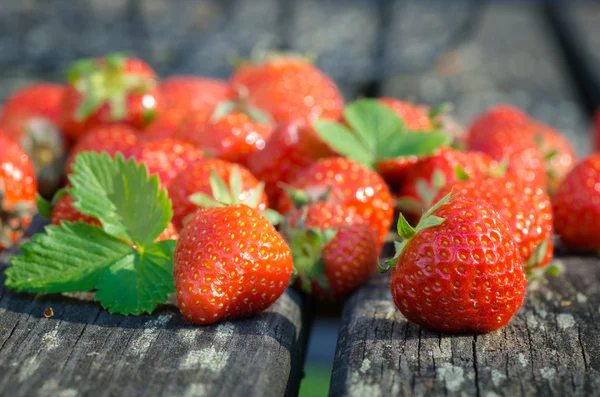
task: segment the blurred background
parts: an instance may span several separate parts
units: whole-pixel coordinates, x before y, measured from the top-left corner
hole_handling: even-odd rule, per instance
[[[348,100],[361,96],[392,96],[429,104],[451,101],[458,120],[466,124],[474,115],[493,104],[501,102],[512,103],[527,110],[532,116],[548,123],[569,137],[581,156],[589,151],[590,115],[600,102],[600,2],[594,1],[358,0],[0,0],[0,102],[18,88],[35,81],[62,81],[66,67],[75,59],[119,51],[128,51],[147,60],[163,77],[172,74],[193,74],[225,78],[232,72],[232,58],[248,56],[257,44],[277,49],[312,53],[316,56],[316,64],[336,80]],[[304,396],[326,395],[341,315],[341,305],[318,305],[307,356],[306,375],[300,392]]]

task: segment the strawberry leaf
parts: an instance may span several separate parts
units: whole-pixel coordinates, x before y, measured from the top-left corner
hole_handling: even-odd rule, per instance
[[[118,153],[114,160],[106,153],[100,154],[89,152],[83,152],[77,156],[73,168],[74,173],[69,178],[72,184],[69,191],[75,200],[74,207],[83,213],[94,217],[100,220],[104,231],[110,235],[127,241],[138,246],[149,246],[165,230],[172,216],[172,206],[165,190],[160,188],[158,179],[156,175],[149,178],[145,165],[137,165],[133,159],[127,161]]]
[[[450,144],[451,138],[449,135],[443,132],[415,132],[400,134],[396,138],[388,140],[387,144],[383,145],[378,152],[378,157],[383,159],[388,158],[393,158],[412,155],[420,157],[432,154],[438,148],[442,146],[446,146]]]
[[[317,120],[312,124],[320,138],[339,154],[349,158],[371,168],[374,166],[375,162],[374,152],[368,150],[363,142],[356,137],[353,132],[340,123],[322,120]]]
[[[113,263],[117,262],[134,253],[134,249],[129,245],[107,234],[98,227],[82,223],[75,223],[63,222],[60,226],[50,225],[46,227],[46,233],[39,233],[33,236],[33,240],[24,244],[20,248],[21,256],[15,256],[11,258],[12,267],[6,270],[6,286],[22,291],[53,293],[85,291],[94,289],[101,274]]]

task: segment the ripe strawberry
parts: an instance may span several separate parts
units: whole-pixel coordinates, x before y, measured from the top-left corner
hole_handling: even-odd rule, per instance
[[[162,111],[147,127],[142,130],[142,135],[145,140],[149,141],[167,138],[175,138],[178,130],[188,115],[188,111],[178,108],[170,108]]]
[[[485,332],[498,329],[506,325],[523,304],[526,288],[526,279],[521,258],[509,226],[490,204],[480,200],[472,200],[463,196],[447,197],[428,211],[415,230],[401,217],[397,226],[404,242],[398,243],[396,257],[387,263],[393,267],[390,286],[394,303],[408,320],[431,330],[446,332]]]
[[[24,231],[29,225],[36,208],[36,193],[37,187],[33,165],[27,154],[16,142],[0,131],[0,250],[8,248],[21,237]]]
[[[438,194],[434,200],[435,203],[450,192],[470,198],[483,200],[492,205],[508,224],[524,262],[526,270],[545,267],[549,264],[553,253],[552,227],[553,221],[550,199],[544,189],[540,187],[531,186],[513,175],[509,175],[497,178],[474,179],[447,184]]]
[[[215,108],[217,104],[229,98],[229,88],[226,82],[218,79],[200,77],[189,75],[175,75],[162,80],[159,84],[159,90],[166,109],[177,109],[181,111],[188,111],[198,109],[204,109],[211,111]]]
[[[140,59],[128,57],[118,54],[113,54],[97,59],[87,59],[76,62],[69,73],[69,84],[63,101],[64,132],[71,141],[75,142],[91,128],[100,124],[124,123],[137,128],[142,128],[154,118],[160,105],[160,99],[154,70]]]
[[[415,131],[429,131],[433,129],[433,125],[426,109],[421,106],[415,105],[395,98],[383,97],[377,100],[396,113],[404,122],[408,129]]]
[[[565,178],[553,196],[552,200],[555,232],[559,235],[563,243],[569,248],[583,250],[600,250],[600,154],[592,154],[580,162]]]
[[[385,241],[385,237],[392,221],[393,213],[393,206],[389,190],[381,177],[376,173],[354,161],[340,157],[323,159],[318,161],[299,175],[289,186],[293,190],[301,196],[293,198],[306,202],[317,201],[324,196],[328,196],[325,200],[344,205],[356,211],[376,232],[380,243],[380,248]],[[294,202],[287,192],[281,195],[277,208],[279,212],[285,214],[290,212],[295,206]]]
[[[169,196],[172,200],[174,213],[172,221],[179,230],[184,226],[184,220],[198,209],[198,205],[189,198],[194,194],[201,193],[223,204],[229,204],[242,203],[262,211],[267,210],[269,203],[266,195],[262,190],[260,182],[246,169],[236,164],[217,159],[210,159],[196,162],[190,165],[176,176],[168,185]],[[221,185],[211,179],[212,172],[220,179]],[[224,184],[229,189],[219,189]],[[257,203],[249,203],[247,199],[251,199]]]
[[[125,155],[126,158],[133,157],[139,163],[144,163],[148,170],[149,175],[158,174],[162,186],[167,186],[169,182],[190,165],[204,157],[201,150],[186,142],[175,139],[167,138],[162,139],[149,142],[141,142],[133,146]]]
[[[278,299],[289,284],[292,271],[292,256],[288,246],[271,224],[259,212],[244,205],[199,209],[182,230],[174,252],[174,276],[178,306],[182,314],[188,321],[201,325],[209,324],[222,320],[253,315],[266,309]]]
[[[258,179],[265,182],[265,189],[271,203],[277,203],[281,190],[278,183],[289,183],[296,179],[300,173],[320,159],[334,156],[335,154],[317,135],[311,126],[303,118],[283,123],[276,128],[271,136],[266,142],[264,149],[253,153],[248,157],[247,166]]]
[[[481,177],[498,167],[498,163],[485,154],[478,152],[461,152],[454,149],[446,148],[433,155],[422,159],[415,165],[409,169],[400,190],[398,206],[403,214],[410,217],[411,221],[417,220],[423,210],[429,207],[438,191],[448,184],[457,180],[456,168],[460,167],[467,176],[474,178]]]
[[[468,137],[469,144],[476,144],[481,141],[485,141],[489,133],[499,129],[505,129],[517,132],[519,129],[526,130],[530,127],[530,120],[528,115],[519,109],[511,105],[500,104],[494,106],[478,115],[472,122],[469,128]]]
[[[36,113],[31,110],[19,109],[3,112],[0,126],[7,135],[13,139],[26,151],[33,163],[39,192],[46,197],[51,196],[58,188],[62,180],[66,153],[65,143],[57,125],[50,119],[40,113]]]
[[[270,136],[273,130],[272,121],[267,114],[257,109],[248,107],[244,102],[228,101],[219,104],[210,118],[198,117],[190,117],[177,133],[178,138],[189,142],[202,149],[210,156],[237,163],[245,164],[249,155],[264,148],[265,142]]]
[[[535,132],[534,138],[538,148],[544,157],[548,183],[548,192],[552,195],[570,170],[574,167],[577,162],[577,156],[572,146],[567,138],[551,127],[542,123],[533,121]]]
[[[118,151],[125,155],[129,153],[134,146],[138,144],[140,140],[137,131],[128,125],[122,124],[110,124],[98,126],[89,131],[83,138],[79,140],[72,150],[66,164],[66,170],[67,174],[71,173],[71,167],[77,154],[85,151],[106,152],[113,157]]]
[[[50,220],[53,225],[60,225],[61,221],[72,222],[81,222],[96,226],[101,227],[99,220],[88,215],[83,214],[73,207],[74,200],[70,194],[61,192],[52,210]],[[178,232],[172,223],[169,223],[167,227],[155,241],[174,240],[178,239]]]
[[[233,90],[239,91],[239,86],[243,85],[249,96],[249,103],[253,106],[263,109],[271,115],[277,123],[302,118],[311,121],[320,118],[336,120],[342,116],[343,98],[334,81],[306,60],[299,57],[281,56],[269,59],[259,65],[251,66],[252,73],[245,72],[242,78],[235,74],[231,77],[230,84]]]
[[[349,294],[365,282],[372,275],[376,268],[378,253],[378,239],[372,228],[353,210],[343,205],[324,202],[318,202],[293,211],[289,216],[289,220],[282,230],[282,234],[290,247],[297,276],[295,285],[312,295],[324,298],[338,298]]]
[[[60,128],[62,123],[62,103],[66,89],[63,85],[48,83],[36,83],[27,86],[17,91],[7,98],[3,106],[0,115],[0,124],[5,124],[5,117],[11,117],[11,115],[23,113],[28,114],[33,114],[48,119],[55,127]]]

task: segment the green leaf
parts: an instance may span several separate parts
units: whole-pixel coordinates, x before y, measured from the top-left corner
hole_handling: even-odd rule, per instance
[[[457,165],[455,169],[455,175],[457,180],[460,181],[467,181],[471,179],[470,175],[466,173],[466,172],[462,166],[458,165]]]
[[[364,165],[372,168],[375,163],[375,155],[373,151],[369,151],[361,141],[348,129],[340,123],[322,120],[317,120],[312,124],[320,138],[339,154],[356,161]]]
[[[399,217],[397,225],[397,230],[399,235],[405,240],[407,240],[413,237],[416,233],[415,229],[411,226],[402,214],[399,214]]]
[[[48,201],[44,199],[41,195],[37,194],[36,197],[36,202],[38,211],[40,215],[47,219],[50,219],[52,214],[53,208],[52,204]]]
[[[236,107],[235,101],[225,101],[218,104],[213,112],[210,122],[215,123],[221,119],[225,117],[233,111]]]
[[[101,275],[97,283],[96,299],[112,313],[129,314],[139,315],[152,312],[158,304],[166,301],[168,294],[175,292],[174,281],[172,274],[173,263],[172,258],[175,245],[175,240],[167,240],[155,244],[147,248],[142,254],[136,251],[116,262]]]
[[[386,137],[399,133],[404,130],[404,125],[402,120],[392,111],[375,99],[359,99],[347,105],[344,111],[344,118],[356,134],[361,142],[370,153],[379,153],[380,142],[382,137]]]
[[[283,220],[284,219],[283,215],[276,211],[268,208],[260,212],[271,224],[275,226],[280,224]]]
[[[214,169],[211,169],[209,179],[210,184],[212,193],[216,201],[223,203],[230,204],[234,201],[230,193],[230,190],[225,181],[218,175]]]
[[[443,218],[431,215],[431,216],[426,217],[422,218],[422,219],[417,226],[417,231],[420,231],[427,228],[437,226],[441,224],[445,221],[445,218]]]
[[[165,190],[160,188],[158,178],[155,174],[149,179],[145,165],[137,165],[133,159],[126,162],[120,153],[113,159],[106,153],[100,154],[89,152],[84,152],[77,155],[73,168],[74,173],[69,177],[73,187],[68,190],[75,200],[74,207],[83,213],[99,219],[105,232],[117,238],[124,239],[138,246],[149,246],[165,230],[172,216],[172,205]]]
[[[426,156],[435,152],[439,147],[446,146],[451,142],[451,137],[447,134],[443,132],[411,132],[403,134],[399,134],[382,146],[378,154],[378,158],[393,158],[412,155],[420,157]]]
[[[12,267],[6,270],[6,286],[23,291],[53,293],[66,292],[85,291],[94,289],[99,278],[110,265],[136,252],[131,246],[107,234],[98,227],[82,223],[75,223],[63,222],[60,226],[50,225],[46,227],[46,233],[39,233],[33,236],[33,240],[24,244],[20,247],[21,256],[15,256],[11,258]]]
[[[189,196],[189,201],[198,206],[204,208],[222,207],[226,205],[217,201],[213,197],[203,193],[195,193]]]
[[[428,116],[431,120],[435,120],[440,115],[449,113],[452,109],[452,104],[448,102],[444,102],[433,106],[429,109]]]

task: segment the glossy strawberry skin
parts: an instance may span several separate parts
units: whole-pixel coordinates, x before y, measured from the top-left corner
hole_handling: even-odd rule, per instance
[[[168,185],[169,196],[172,200],[174,213],[172,221],[177,228],[182,229],[185,218],[194,213],[199,208],[189,200],[189,196],[195,193],[203,193],[212,197],[212,192],[209,179],[212,170],[225,181],[229,180],[232,170],[237,167],[243,188],[242,193],[239,198],[241,201],[247,198],[251,191],[259,185],[259,181],[244,167],[218,159],[208,159],[193,163],[184,170],[179,173]],[[258,208],[259,212],[268,208],[269,204],[266,194],[263,192]]]
[[[248,94],[249,104],[266,111],[279,123],[301,118],[311,121],[320,118],[336,120],[341,118],[344,104],[343,98],[334,81],[304,59],[284,58],[268,61],[261,66],[254,69],[243,78],[233,75],[230,83],[235,91],[237,85],[245,84]],[[248,81],[252,81],[249,85]]]
[[[71,222],[81,222],[102,228],[100,221],[98,219],[82,213],[73,207],[74,199],[67,193],[62,196],[56,203],[52,211],[50,222],[53,224],[59,226],[62,221]],[[172,240],[177,240],[179,236],[175,226],[170,222],[167,227],[155,241]]]
[[[304,228],[313,228],[323,231],[329,229],[336,229],[335,235],[323,248],[321,255],[324,266],[324,275],[329,287],[328,291],[324,289],[313,279],[310,294],[322,298],[332,299],[344,297],[366,282],[376,270],[378,254],[378,238],[370,226],[353,210],[343,205],[325,202],[319,202],[307,206],[303,224]],[[293,210],[289,217],[289,223],[292,229],[304,212],[303,209]],[[294,284],[301,289],[301,283],[299,279]]]
[[[166,109],[176,109],[186,111],[198,109],[204,109],[211,111],[215,108],[217,104],[229,98],[229,88],[226,82],[218,79],[207,78],[189,75],[176,75],[163,79],[159,84],[159,90]]]
[[[210,324],[220,320],[249,316],[265,310],[279,298],[289,284],[292,270],[292,255],[286,243],[268,221],[258,212],[244,205],[199,209],[182,230],[174,252],[174,276],[178,306],[185,319],[197,325]]]
[[[525,130],[530,127],[530,118],[525,112],[511,105],[503,104],[499,104],[479,114],[472,122],[469,128],[468,135],[468,140],[471,145],[481,141],[485,141],[489,133],[497,129],[520,130]]]
[[[295,180],[300,173],[320,159],[334,156],[336,154],[317,135],[307,122],[301,119],[280,124],[267,141],[263,150],[255,152],[248,157],[247,166],[256,177],[265,182],[265,189],[271,203],[277,203],[281,190],[278,183],[289,183]]]
[[[171,108],[163,110],[147,127],[142,130],[141,134],[142,138],[148,141],[157,140],[167,138],[175,138],[180,127],[186,119],[189,113],[185,110],[178,108]]]
[[[33,165],[28,155],[15,141],[0,131],[0,250],[7,248],[21,237],[24,231],[29,225],[36,207],[36,197],[37,185]]]
[[[565,178],[552,198],[555,231],[567,247],[577,250],[600,250],[600,154],[592,154],[580,162]]]
[[[376,231],[381,247],[385,241],[385,237],[391,225],[393,214],[393,206],[390,192],[386,184],[379,175],[356,162],[345,158],[336,157],[323,159],[318,161],[299,175],[297,179],[290,183],[290,187],[306,192],[311,198],[316,199],[322,195],[330,188],[331,192],[328,201],[345,205],[355,211]],[[277,209],[281,213],[288,213],[295,207],[288,194],[281,194]]]
[[[175,139],[167,138],[162,139],[149,142],[140,142],[129,149],[126,154],[126,158],[132,157],[139,163],[145,164],[150,175],[157,174],[162,186],[167,186],[169,182],[190,165],[199,160],[203,159],[204,155],[202,151],[189,143]]]
[[[25,87],[17,91],[7,98],[2,107],[2,111],[0,114],[0,124],[4,123],[6,118],[10,117],[14,114],[22,113],[33,114],[44,117],[51,121],[55,126],[60,127],[62,123],[62,103],[65,92],[65,86],[57,84],[47,83],[37,83]]]
[[[77,155],[82,152],[89,151],[101,153],[106,152],[112,156],[119,152],[125,156],[140,142],[138,131],[125,124],[110,124],[108,125],[102,125],[94,128],[75,145],[71,151],[66,166],[66,170],[67,174],[71,173],[73,164]]]
[[[62,113],[64,124],[64,131],[66,135],[72,142],[76,142],[88,131],[94,127],[100,125],[118,123],[127,124],[135,128],[143,128],[162,106],[159,90],[156,86],[157,73],[147,64],[138,58],[127,58],[123,67],[125,72],[129,76],[141,77],[147,82],[148,90],[142,93],[131,92],[126,95],[126,117],[122,120],[114,120],[111,114],[110,106],[106,103],[90,116],[83,120],[78,120],[75,116],[77,110],[85,98],[72,83],[67,86],[62,106]],[[105,64],[104,58],[98,58],[96,61],[99,68],[103,68]]]
[[[429,131],[433,129],[432,123],[426,110],[421,106],[416,105],[394,98],[384,97],[377,100],[396,113],[403,121],[408,129],[415,131]]]
[[[539,263],[533,264],[537,269],[547,266],[550,262],[553,252],[552,230],[553,220],[550,198],[543,188],[532,186],[513,176],[506,176],[497,178],[473,179],[466,181],[461,181],[449,184],[439,192],[437,197],[432,201],[436,202],[450,192],[472,199],[482,200],[492,205],[508,224],[524,262],[527,263],[537,246],[547,240],[548,246],[544,257]]]
[[[261,150],[265,147],[266,141],[271,135],[274,127],[267,123],[262,123],[254,120],[247,114],[240,112],[233,112],[216,121],[211,119],[203,120],[199,123],[194,122],[198,117],[188,121],[179,132],[178,136],[200,148],[213,157],[245,165],[248,157],[253,153]]]
[[[408,320],[431,330],[445,332],[486,332],[498,329],[506,325],[522,306],[526,288],[526,280],[522,261],[508,225],[490,205],[482,201],[474,201],[461,196],[454,198],[433,213],[445,220],[442,224],[421,230],[408,242],[392,272],[390,287],[394,303]]]

